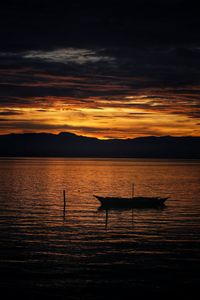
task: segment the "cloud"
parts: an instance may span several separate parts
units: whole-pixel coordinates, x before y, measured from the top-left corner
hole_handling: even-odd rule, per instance
[[[0,116],[11,116],[22,115],[23,113],[19,111],[11,110],[7,110],[3,111],[0,111]]]
[[[19,129],[24,132],[31,132],[40,131],[38,132],[55,130],[58,132],[63,130],[68,131],[82,133],[96,133],[105,132],[105,128],[101,128],[93,126],[75,126],[67,124],[60,125],[58,124],[47,124],[30,121],[20,121],[18,122],[9,120],[9,124],[5,123],[4,124],[0,123],[0,129],[3,128],[11,128],[19,130]]]
[[[67,64],[71,63],[83,65],[85,64],[92,63],[105,62],[110,63],[114,61],[114,58],[101,54],[102,51],[96,51],[89,49],[88,49],[87,49],[65,48],[67,49],[58,49],[46,51],[42,50],[38,51],[30,51],[23,54],[22,53],[22,57],[29,59],[39,59],[44,60],[48,62],[55,62]]]

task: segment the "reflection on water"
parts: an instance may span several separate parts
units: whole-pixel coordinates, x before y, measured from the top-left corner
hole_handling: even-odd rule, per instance
[[[174,288],[196,288],[200,282],[199,278],[200,198],[200,161],[157,160],[55,159],[0,159],[0,235],[1,257],[0,266],[4,279],[1,283],[2,287],[26,292],[31,290],[33,294],[50,293],[55,296],[70,294],[72,299],[80,299],[80,294],[88,299],[97,290],[98,296],[103,298],[107,288],[118,293],[129,290],[140,291],[144,289],[155,292]],[[170,196],[165,209],[100,210],[98,201],[94,198],[93,194],[116,196],[131,196],[131,182],[135,182],[135,195],[162,196]],[[64,212],[63,190],[66,191],[66,204]]]

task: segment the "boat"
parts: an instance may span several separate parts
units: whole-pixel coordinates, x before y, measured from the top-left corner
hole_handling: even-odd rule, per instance
[[[117,207],[126,208],[126,207],[131,208],[148,208],[161,207],[165,206],[165,201],[169,198],[153,197],[133,197],[129,198],[117,197],[106,197],[95,195],[93,196],[100,201],[102,207],[109,208]]]
[[[106,208],[133,208],[151,208],[164,207],[166,200],[170,197],[161,198],[163,197],[152,197],[138,196],[134,196],[134,184],[132,184],[132,197],[106,197],[95,195],[93,196],[100,201],[101,205],[101,207]]]

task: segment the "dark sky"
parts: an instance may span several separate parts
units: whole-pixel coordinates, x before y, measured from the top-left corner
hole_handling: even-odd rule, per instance
[[[113,1],[69,1],[27,0],[19,0],[11,1],[7,0],[1,6],[1,16],[0,20],[1,28],[1,46],[3,50],[39,49],[52,47],[75,46],[126,46],[151,45],[180,45],[178,46],[193,45],[199,42],[199,13],[197,1],[173,0],[163,1],[153,0]]]
[[[160,1],[154,0],[124,1],[44,1],[6,0],[0,6],[0,133],[34,131],[48,131],[57,132],[65,130],[83,134],[104,137],[128,137],[144,135],[200,135],[199,127],[200,105],[199,93],[200,89],[200,40],[199,35],[200,21],[197,3],[193,1],[178,0]]]

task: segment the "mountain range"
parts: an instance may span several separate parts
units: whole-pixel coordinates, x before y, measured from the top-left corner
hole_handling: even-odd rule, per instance
[[[189,136],[183,137],[163,136],[159,137],[154,136],[133,138],[134,139],[118,139],[100,140],[100,139],[76,135],[72,133],[62,132],[58,134],[42,133],[32,133],[16,134],[0,135],[0,156],[29,157],[104,157],[139,158],[185,158],[196,159],[200,158],[200,137],[193,137]]]

